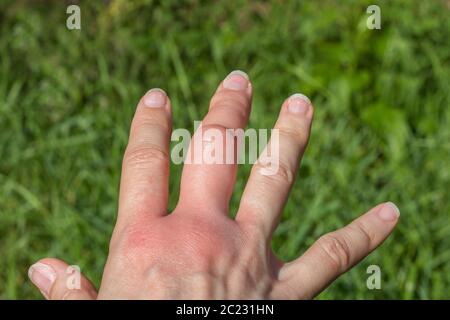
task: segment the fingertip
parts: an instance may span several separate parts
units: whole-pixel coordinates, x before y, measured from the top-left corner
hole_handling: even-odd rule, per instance
[[[400,216],[400,211],[397,205],[396,205],[392,202],[385,202],[377,213],[380,219],[384,221],[388,221],[389,222],[398,220]]]
[[[234,70],[229,73],[222,82],[219,86],[218,90],[228,90],[240,92],[244,92],[250,97],[252,94],[252,85],[249,77],[247,73],[241,70]]]
[[[33,264],[28,271],[28,276],[33,284],[35,285],[47,300],[74,299],[95,299],[97,295],[95,288],[91,282],[86,277],[82,275],[78,266],[70,265],[63,261],[55,258],[44,258]],[[69,278],[71,280],[76,280],[74,285],[72,288],[72,282],[68,282]]]
[[[308,105],[310,105],[312,104],[310,98],[305,95],[301,93],[294,93],[287,99],[292,100],[296,100],[296,99],[300,100],[304,102]]]
[[[144,112],[138,114],[144,115],[149,113],[150,111],[152,115],[156,111],[161,110],[165,111],[169,113],[171,112],[171,104],[170,99],[166,91],[160,88],[155,87],[147,91],[143,96],[140,101],[138,105],[138,110],[140,109],[144,111]]]
[[[144,95],[143,100],[143,104],[145,107],[152,108],[159,108],[164,107],[165,103],[166,105],[167,97],[165,91],[159,88],[155,88],[151,89]]]
[[[286,108],[289,114],[294,116],[301,117],[312,118],[313,112],[314,112],[313,107],[313,106],[310,99],[305,95],[301,93],[296,93],[288,97],[285,102]]]
[[[240,76],[244,78],[248,81],[250,80],[249,75],[245,72],[241,70],[237,69],[232,71],[231,71],[228,76],[232,76],[236,75]]]
[[[30,266],[28,270],[28,276],[31,282],[39,289],[46,299],[49,299],[51,289],[57,278],[57,272],[50,264],[39,261]]]

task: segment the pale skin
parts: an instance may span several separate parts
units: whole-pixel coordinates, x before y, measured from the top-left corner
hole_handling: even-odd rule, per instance
[[[123,160],[117,221],[110,244],[109,254],[98,292],[89,280],[81,275],[80,288],[71,288],[67,284],[70,273],[66,272],[68,264],[58,259],[45,258],[30,267],[29,277],[47,299],[312,299],[338,277],[360,261],[377,247],[390,235],[399,219],[399,209],[391,202],[381,203],[346,226],[322,236],[304,253],[294,261],[284,262],[277,258],[271,249],[271,238],[280,218],[308,141],[313,117],[313,105],[304,95],[296,94],[285,100],[281,107],[275,127],[280,130],[279,170],[273,175],[262,175],[263,164],[255,163],[242,196],[236,218],[230,218],[228,206],[234,186],[237,164],[185,164],[181,181],[179,201],[174,211],[168,214],[169,148],[171,129],[171,106],[169,97],[160,89],[152,89],[139,101],[131,127],[129,141]],[[225,132],[225,128],[245,128],[250,114],[252,87],[247,75],[239,70],[231,73],[220,83],[211,101],[209,110],[202,122],[202,128],[215,128]],[[193,139],[204,139],[195,133]]]

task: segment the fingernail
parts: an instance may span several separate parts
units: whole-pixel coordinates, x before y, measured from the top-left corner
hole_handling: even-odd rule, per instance
[[[393,221],[397,219],[400,215],[400,211],[397,206],[394,203],[390,202],[386,202],[378,213],[379,216],[382,220],[387,221]]]
[[[292,113],[299,114],[303,114],[307,112],[311,103],[308,97],[300,93],[296,93],[291,96],[288,101],[288,110]]]
[[[48,265],[41,263],[36,263],[29,268],[28,275],[30,279],[41,291],[46,297],[48,297],[52,286],[56,279],[57,275],[53,268]]]
[[[144,98],[144,104],[146,107],[155,108],[159,108],[163,107],[166,103],[167,96],[165,92],[161,89],[157,88],[153,88],[147,92]]]
[[[223,87],[227,89],[239,91],[244,90],[246,90],[249,84],[249,79],[248,75],[244,72],[240,70],[235,70],[230,73],[225,79],[223,83]]]

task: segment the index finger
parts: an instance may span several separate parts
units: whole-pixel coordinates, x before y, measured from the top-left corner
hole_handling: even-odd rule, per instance
[[[118,222],[129,219],[137,215],[154,216],[164,216],[167,212],[169,165],[169,145],[171,129],[171,115],[169,98],[163,90],[157,88],[151,90],[143,97],[139,103],[131,126],[129,140],[123,160],[120,193]]]

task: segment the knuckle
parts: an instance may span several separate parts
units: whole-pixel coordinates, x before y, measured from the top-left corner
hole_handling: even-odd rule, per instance
[[[347,242],[343,237],[339,235],[334,232],[325,235],[320,238],[317,243],[319,247],[327,257],[330,264],[336,273],[340,273],[345,271],[349,267],[351,259],[351,255],[350,248]]]
[[[76,292],[78,291],[68,289],[68,290],[61,294],[60,300],[76,300],[79,293],[80,292]]]
[[[215,94],[211,100],[211,108],[213,108],[223,106],[231,106],[246,107],[247,103],[249,102],[247,97],[244,93],[237,91],[220,91]]]
[[[79,281],[80,281],[80,287],[76,287],[72,288],[69,285],[72,280],[64,275],[59,275],[56,281],[51,288],[48,297],[51,300],[85,300],[92,299],[94,293],[90,291],[83,285],[85,280],[82,277]],[[78,276],[81,277],[81,275]]]
[[[226,131],[230,129],[230,128],[225,125],[217,123],[212,124],[212,123],[210,124],[206,124],[202,126],[202,130],[203,134],[204,134],[210,130],[216,130],[221,132],[222,133],[226,133]]]
[[[228,146],[224,143],[234,143],[234,138],[236,134],[232,128],[231,128],[226,125],[218,123],[209,123],[211,124],[206,124],[202,126],[202,135],[201,139],[206,139],[206,136],[210,135],[214,136],[214,139],[219,139],[224,144],[221,146]],[[218,137],[213,131],[217,131],[219,133]]]
[[[139,168],[147,168],[153,165],[165,165],[169,160],[169,156],[167,152],[161,148],[155,145],[146,145],[144,146],[132,147],[127,148],[124,155],[123,164],[124,167]]]
[[[159,119],[152,118],[148,117],[141,117],[135,119],[131,129],[133,131],[146,131],[151,132],[158,131],[165,132],[170,130],[170,123],[167,119],[167,121],[162,121]]]
[[[301,130],[295,128],[291,128],[284,126],[282,127],[278,127],[279,133],[280,135],[280,139],[284,139],[286,138],[297,142],[302,144],[306,143],[307,137],[307,135]]]
[[[205,142],[207,141],[211,141],[210,138],[214,136],[214,142],[216,143],[220,141],[222,144],[222,147],[227,141],[227,139],[228,135],[232,132],[229,132],[230,128],[222,124],[212,123],[210,124],[206,124],[202,126],[201,135],[201,137],[199,133],[196,133],[196,138],[198,138]],[[217,138],[219,141],[216,141]]]
[[[119,233],[112,238],[109,245],[110,252],[118,252],[128,259],[131,260],[141,257],[142,252],[144,252],[152,242],[156,240],[156,235],[149,232],[145,218],[146,217],[142,217],[142,219],[137,219],[131,223],[128,224],[121,229]]]
[[[60,299],[61,300],[89,300],[93,299],[93,293],[86,291],[84,290],[86,289],[69,289],[64,293],[63,293]]]
[[[240,211],[240,215],[236,216],[238,221],[241,226],[246,239],[247,239],[252,243],[260,243],[260,240],[265,238],[267,231],[264,223],[256,212],[260,211],[264,212],[264,208],[260,208],[259,204],[249,203],[244,200],[241,204]]]
[[[359,238],[360,238],[362,243],[364,244],[366,248],[370,248],[375,238],[375,234],[361,222],[357,220],[347,226],[350,229],[352,229],[359,234]]]
[[[249,115],[249,102],[247,98],[243,95],[239,93],[229,93],[219,92],[212,98],[210,107],[210,111],[212,114],[216,113],[220,115],[225,114],[229,116],[231,115],[237,118],[241,122],[246,121]]]
[[[295,175],[295,170],[289,165],[282,161],[279,160],[275,162],[271,162],[267,164],[259,162],[259,161],[255,164],[255,168],[257,171],[263,178],[267,183],[267,184],[284,185],[288,184],[289,185],[293,183]]]

